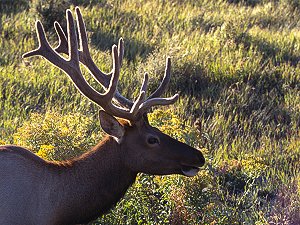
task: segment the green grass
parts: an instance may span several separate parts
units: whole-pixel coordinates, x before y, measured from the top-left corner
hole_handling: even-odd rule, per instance
[[[99,127],[95,126],[98,108],[79,94],[65,75],[41,58],[22,60],[20,55],[38,46],[33,23],[39,18],[46,26],[50,42],[55,45],[57,40],[51,23],[57,18],[64,25],[66,20],[54,15],[63,15],[68,6],[73,10],[75,4],[80,6],[87,26],[92,56],[99,68],[108,72],[111,67],[110,47],[122,36],[125,41],[125,57],[121,75],[120,89],[124,95],[133,98],[139,91],[133,88],[139,85],[146,70],[150,75],[150,90],[154,90],[163,74],[166,56],[172,56],[172,80],[167,96],[180,91],[180,99],[166,114],[156,110],[151,120],[154,125],[166,130],[182,131],[170,133],[175,137],[203,150],[207,160],[205,168],[196,178],[184,178],[180,176],[151,176],[140,174],[135,184],[113,210],[92,224],[299,224],[300,186],[300,36],[300,7],[298,1],[288,0],[247,0],[183,1],[179,0],[165,1],[108,1],[94,0],[88,1],[70,0],[51,8],[51,1],[32,0],[26,1],[0,2],[0,142],[21,144],[31,147],[34,151],[52,149],[51,145],[63,148],[69,139],[73,140],[72,146],[77,149],[79,139],[85,149],[99,141],[100,136],[94,135],[85,142],[80,139],[80,133],[98,132]],[[61,133],[63,125],[53,127],[53,132],[47,128],[37,131],[40,135],[37,142],[33,124],[47,124],[45,118],[51,117],[54,111],[65,118],[84,118],[86,127],[74,127],[74,131],[67,135]],[[20,132],[27,133],[19,143]],[[49,155],[54,159],[65,156]],[[55,136],[49,140],[48,132]],[[90,81],[96,85],[89,76]]]

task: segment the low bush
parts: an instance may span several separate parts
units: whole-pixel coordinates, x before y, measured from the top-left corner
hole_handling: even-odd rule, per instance
[[[64,115],[54,112],[48,112],[44,114],[33,113],[30,117],[17,131],[14,135],[14,142],[29,149],[45,159],[61,161],[81,154],[86,151],[102,138],[103,133],[100,133],[95,123],[94,118],[85,116],[78,114],[72,114]]]

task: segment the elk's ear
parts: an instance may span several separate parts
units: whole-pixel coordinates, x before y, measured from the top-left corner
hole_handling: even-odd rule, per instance
[[[99,114],[100,124],[102,128],[105,132],[111,136],[112,136],[119,142],[120,142],[123,136],[125,131],[123,126],[120,124],[116,118],[110,115],[104,111],[100,109]]]

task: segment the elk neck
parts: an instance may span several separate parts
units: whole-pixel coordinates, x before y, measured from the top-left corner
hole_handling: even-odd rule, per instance
[[[53,196],[57,196],[55,198],[57,213],[62,212],[61,218],[65,217],[65,220],[58,222],[64,224],[83,223],[97,217],[112,208],[124,195],[127,189],[134,183],[137,173],[129,170],[123,162],[124,157],[126,157],[123,152],[122,145],[120,145],[111,137],[107,136],[97,145],[90,151],[73,160],[60,163],[54,164],[54,170],[59,178],[57,184],[52,191]]]

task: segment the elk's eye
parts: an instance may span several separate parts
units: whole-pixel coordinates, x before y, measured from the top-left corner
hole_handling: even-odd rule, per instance
[[[148,143],[148,144],[152,145],[157,144],[159,144],[159,142],[158,138],[154,137],[149,137],[147,141]]]

